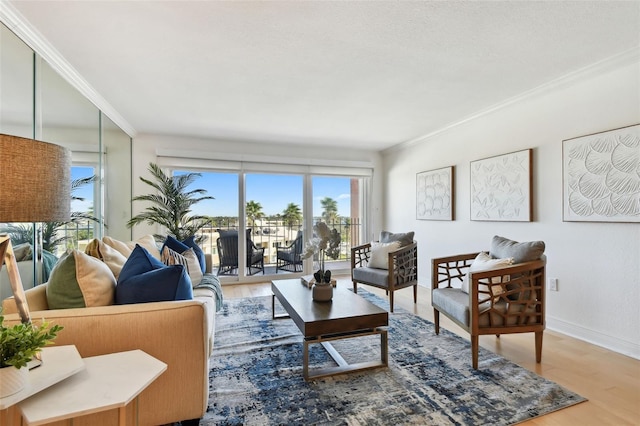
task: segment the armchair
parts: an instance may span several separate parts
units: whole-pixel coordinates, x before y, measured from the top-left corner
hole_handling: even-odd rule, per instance
[[[351,273],[354,293],[357,293],[357,284],[360,283],[384,289],[389,298],[390,312],[394,311],[394,291],[413,286],[414,303],[417,303],[418,268],[417,260],[417,241],[388,252],[386,260],[382,265],[371,265],[372,249],[373,242],[351,248]],[[387,267],[383,269],[376,266]]]
[[[232,275],[238,268],[238,230],[224,230],[218,229],[219,237],[216,244],[219,258],[219,265],[217,275]],[[258,248],[252,240],[250,236],[252,230],[248,229],[246,239],[246,263],[248,275],[253,275],[261,271],[264,275],[264,248]]]
[[[285,247],[277,247],[277,255],[276,274],[280,269],[292,272],[301,272],[303,263],[302,259],[303,245],[303,235],[302,231],[298,231],[296,238],[291,244]]]
[[[432,259],[432,304],[434,311],[435,333],[439,334],[439,314],[443,314],[471,335],[472,368],[478,369],[479,336],[493,334],[498,337],[502,334],[531,332],[535,333],[535,346],[536,362],[541,363],[543,333],[545,326],[545,277],[546,257],[541,253],[533,260],[508,257],[510,261],[519,262],[508,266],[478,267],[477,259],[482,253],[464,254]],[[468,295],[458,284],[465,280],[466,274],[468,283]]]

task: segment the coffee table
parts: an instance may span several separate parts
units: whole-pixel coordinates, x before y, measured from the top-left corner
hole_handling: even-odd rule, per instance
[[[273,319],[284,318],[291,318],[303,335],[303,375],[305,380],[362,370],[388,366],[388,332],[384,327],[388,326],[388,312],[346,289],[339,287],[334,288],[333,300],[329,302],[315,302],[312,298],[312,290],[301,283],[300,278],[272,281],[272,315]],[[348,364],[330,342],[337,340],[366,336],[368,335],[380,335],[380,360]],[[333,367],[309,370],[309,344],[321,344],[338,365]],[[276,297],[287,313],[286,315],[275,315],[275,301]]]

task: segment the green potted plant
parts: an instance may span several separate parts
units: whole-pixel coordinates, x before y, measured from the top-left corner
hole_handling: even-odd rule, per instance
[[[42,348],[52,343],[58,332],[64,327],[57,325],[50,326],[44,319],[39,326],[31,322],[17,324],[8,326],[4,326],[4,316],[0,313],[0,397],[4,397],[20,391],[26,383],[28,370],[26,365],[36,357]]]
[[[152,194],[142,195],[134,197],[131,201],[145,201],[152,204],[143,212],[131,218],[127,224],[129,228],[141,223],[158,224],[165,227],[168,233],[180,241],[194,236],[202,228],[206,225],[209,220],[208,216],[192,215],[191,210],[194,205],[203,200],[214,199],[214,197],[206,195],[207,191],[203,189],[188,190],[188,186],[202,175],[198,173],[189,173],[172,176],[167,176],[157,164],[149,163],[149,170],[155,180],[151,180],[140,177],[140,180],[155,190]],[[155,235],[156,239],[163,240],[165,236]]]

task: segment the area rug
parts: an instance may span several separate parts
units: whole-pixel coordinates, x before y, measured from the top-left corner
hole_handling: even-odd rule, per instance
[[[217,318],[214,354],[211,359],[209,408],[200,425],[508,425],[517,423],[573,405],[586,399],[487,350],[480,348],[478,370],[471,369],[470,342],[444,329],[436,337],[433,323],[398,308],[389,317],[389,367],[329,377],[305,382],[302,376],[302,336],[291,319],[271,319],[271,296],[227,300]],[[334,345],[348,362],[380,359],[380,340],[378,335],[338,341]],[[310,364],[312,368],[335,365],[322,346],[310,345]],[[358,294],[387,310],[387,301],[361,289]]]

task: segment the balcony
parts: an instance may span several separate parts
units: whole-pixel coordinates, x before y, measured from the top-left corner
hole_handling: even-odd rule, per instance
[[[286,223],[280,219],[263,219],[248,227],[253,243],[259,248],[264,248],[264,275],[284,275],[293,273],[280,269],[276,270],[277,252],[278,247],[287,247],[296,239],[298,232],[302,227],[302,223]],[[340,270],[348,270],[350,266],[350,259],[351,247],[359,244],[362,227],[359,218],[340,218],[327,223],[330,229],[336,228],[341,236],[342,241],[338,259],[326,259],[325,263],[327,268],[335,271]],[[203,238],[200,245],[205,253],[211,255],[212,261],[213,273],[217,274],[220,263],[217,250],[218,229],[225,230],[238,230],[238,224],[236,219],[212,222],[201,230],[198,236]],[[237,271],[235,271],[228,275],[237,276]],[[320,218],[314,218],[314,222],[321,220]],[[305,235],[305,241],[310,238]]]

